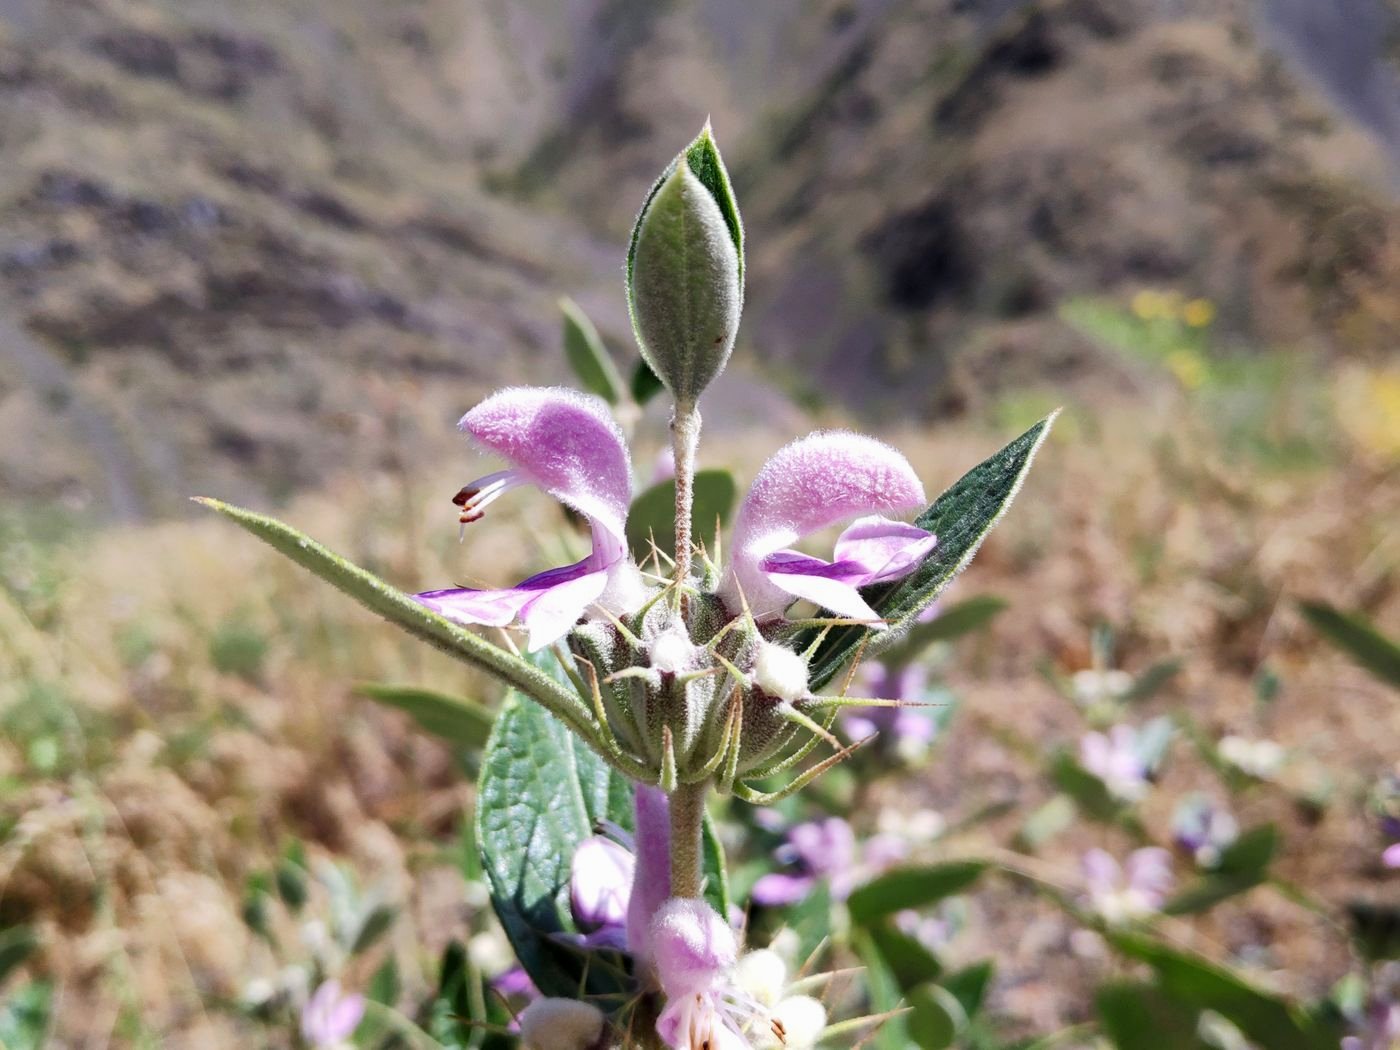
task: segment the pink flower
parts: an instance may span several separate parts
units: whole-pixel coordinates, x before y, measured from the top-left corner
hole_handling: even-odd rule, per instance
[[[1382,858],[1383,863],[1386,867],[1394,869],[1400,869],[1400,843],[1395,843],[1383,851]]]
[[[1127,858],[1126,869],[1103,849],[1093,849],[1085,855],[1082,862],[1090,904],[1111,924],[1125,923],[1144,918],[1158,912],[1165,902],[1174,882],[1170,867],[1170,854],[1163,848],[1151,847],[1136,850]]]
[[[509,589],[495,590],[457,588],[423,592],[416,599],[443,616],[464,623],[499,627],[518,621],[528,632],[528,649],[537,650],[564,636],[595,602],[617,612],[641,600],[641,577],[627,550],[625,525],[632,493],[630,460],[622,433],[602,400],[562,388],[519,387],[499,391],[468,412],[458,425],[484,449],[510,461],[513,466],[465,485],[456,498],[464,525],[480,519],[489,504],[517,485],[534,485],[585,517],[592,528],[592,553],[580,562],[542,572]]]
[[[1117,724],[1107,734],[1096,732],[1087,733],[1080,741],[1080,762],[1084,769],[1098,777],[1114,797],[1126,802],[1137,802],[1146,795],[1149,785],[1148,775],[1150,771],[1140,754],[1138,733],[1130,726]]]
[[[365,1012],[365,999],[361,995],[345,992],[338,980],[328,980],[320,985],[302,1010],[301,1029],[303,1036],[310,1045],[318,1049],[338,1047],[346,1042],[358,1026]]]
[[[570,885],[571,912],[576,923],[586,934],[615,931],[619,941],[623,937],[635,867],[634,856],[622,846],[605,836],[595,835],[585,839],[578,846],[572,859]]]
[[[797,869],[795,873],[770,873],[759,878],[752,889],[752,898],[758,904],[771,907],[785,906],[803,900],[821,878],[828,879],[832,899],[844,900],[852,890],[857,872],[857,847],[854,833],[848,822],[833,816],[825,820],[795,825],[788,833],[788,841],[778,856],[793,863]]]
[[[664,904],[653,919],[648,936],[656,976],[667,1001],[656,1025],[657,1033],[668,1046],[680,1050],[710,1046],[714,1050],[748,1050],[738,1022],[731,1017],[726,1000],[727,980],[739,954],[735,933],[723,919],[702,901],[676,898]]]
[[[878,512],[904,510],[925,504],[923,486],[902,454],[877,440],[847,432],[819,432],[782,447],[761,469],[738,512],[732,544],[733,558],[718,591],[732,611],[739,609],[741,596],[757,619],[778,618],[795,599],[807,599],[841,616],[876,621],[880,617],[857,592],[861,586],[898,579],[913,571],[934,547],[936,537],[919,527],[878,516]],[[839,536],[831,563],[788,548],[808,534],[865,513]]]

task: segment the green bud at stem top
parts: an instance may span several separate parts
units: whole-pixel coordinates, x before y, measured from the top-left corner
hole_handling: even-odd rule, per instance
[[[669,387],[679,406],[693,406],[703,390],[724,367],[733,348],[743,300],[743,259],[742,228],[724,166],[707,125],[698,138],[675,159],[653,188],[635,224],[628,255],[627,280],[629,308],[642,355],[653,371]]]

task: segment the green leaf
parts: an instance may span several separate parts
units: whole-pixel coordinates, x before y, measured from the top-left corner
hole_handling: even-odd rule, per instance
[[[354,688],[356,693],[409,714],[421,729],[461,748],[477,751],[485,747],[495,717],[490,710],[473,701],[426,689],[380,683],[361,683]]]
[[[922,1050],[940,1050],[953,1045],[959,1034],[966,1027],[968,1019],[955,997],[939,986],[930,984],[913,989],[908,996],[911,1012],[907,1020],[909,1033],[915,1045]]]
[[[653,539],[657,548],[669,555],[675,549],[675,480],[670,478],[647,489],[632,504],[626,525],[628,542],[635,558],[642,561],[650,557]],[[696,472],[694,479],[692,518],[692,540],[713,552],[717,526],[728,523],[737,495],[737,485],[732,474],[723,469],[709,469]]]
[[[390,954],[372,976],[366,989],[366,995],[371,1001],[392,1007],[397,1003],[402,987],[396,960]]]
[[[1175,658],[1156,663],[1135,678],[1132,686],[1122,698],[1124,703],[1133,703],[1145,701],[1157,693],[1177,675],[1181,669],[1183,663]]]
[[[740,280],[743,278],[745,263],[744,238],[742,222],[726,168],[707,122],[701,133],[686,150],[684,155],[691,170],[710,193],[718,205],[728,228],[738,256]]]
[[[1103,985],[1096,996],[1096,1005],[1105,1032],[1118,1050],[1160,1050],[1164,1047],[1183,1050],[1205,1050],[1206,1045],[1197,1036],[1199,1010],[1185,1006],[1165,995],[1153,985],[1133,982],[1120,982]]]
[[[1364,957],[1372,961],[1400,959],[1400,906],[1356,900],[1348,904],[1347,911],[1351,926],[1353,940]]]
[[[1264,824],[1245,833],[1223,852],[1216,870],[1200,878],[1177,894],[1164,908],[1167,913],[1179,915],[1203,912],[1224,900],[1249,890],[1265,881],[1269,865],[1277,851],[1279,843],[1277,828],[1272,824]]]
[[[583,975],[583,958],[552,941],[552,935],[574,931],[569,909],[568,888],[570,865],[576,848],[601,818],[625,825],[631,822],[630,783],[578,742],[559,721],[517,694],[509,694],[499,713],[484,757],[478,791],[476,835],[495,910],[520,962],[544,995],[576,997]],[[589,976],[589,989],[596,993],[620,990],[597,966]]]
[[[1056,416],[1051,415],[969,472],[942,495],[914,523],[938,536],[935,549],[916,571],[900,581],[865,589],[864,596],[891,624],[884,633],[865,627],[845,627],[832,630],[815,654],[810,667],[810,686],[815,692],[832,680],[868,636],[877,635],[876,646],[891,646],[913,626],[919,613],[970,563],[982,541],[1003,516],[1021,486],[1035,456],[1048,435]],[[807,628],[796,635],[795,648],[801,652],[817,639],[817,628]]]
[[[897,1010],[901,1004],[898,984],[866,931],[859,928],[853,931],[852,941],[866,970],[866,986],[869,997],[870,1011],[874,1014],[884,1014]],[[885,1020],[874,1032],[869,1043],[879,1050],[909,1050],[905,1015],[896,1015]]]
[[[807,960],[831,936],[831,901],[829,885],[823,881],[811,889],[803,899],[786,910],[785,917],[786,925],[798,938],[797,958]]]
[[[1233,843],[1222,851],[1217,870],[1223,873],[1238,875],[1257,875],[1262,878],[1279,848],[1279,834],[1276,825],[1267,823],[1251,829],[1243,834]]]
[[[42,980],[25,984],[8,997],[0,1007],[0,1045],[7,1050],[41,1050],[48,1045],[48,1035],[51,1024],[53,992],[51,984]]]
[[[925,907],[965,890],[978,880],[988,866],[984,861],[954,861],[940,864],[904,867],[891,870],[856,889],[849,897],[847,904],[853,923],[868,924],[903,910]]]
[[[1100,778],[1082,768],[1068,752],[1060,752],[1052,759],[1050,769],[1051,778],[1059,789],[1072,799],[1082,812],[1091,819],[1110,824],[1117,820],[1125,808],[1111,793]]]
[[[702,870],[705,880],[704,897],[721,916],[729,916],[731,900],[724,850],[715,822],[707,810],[702,825]],[[624,826],[631,828],[630,819]]]
[[[888,665],[897,666],[909,663],[929,646],[937,642],[948,641],[983,628],[1008,607],[1008,602],[996,596],[985,595],[973,597],[941,608],[937,617],[925,623],[915,623],[901,639],[881,654],[881,661]]]
[[[353,957],[369,950],[389,931],[397,917],[397,910],[388,904],[379,904],[372,907],[363,917],[351,944],[350,953]]]
[[[633,400],[640,406],[644,405],[664,389],[664,385],[645,361],[641,360],[637,364],[633,372],[630,387]]]
[[[975,1016],[981,1009],[992,981],[995,971],[995,965],[990,959],[982,962],[970,965],[950,975],[938,982],[956,998],[969,1018]]]
[[[564,297],[559,303],[563,316],[563,341],[566,358],[585,390],[601,397],[611,406],[616,406],[627,399],[627,390],[615,365],[592,322],[573,300]]]
[[[587,740],[593,740],[592,712],[574,692],[525,661],[434,613],[408,595],[280,521],[210,498],[195,498],[197,502],[229,518],[283,554],[386,619],[445,652],[482,669],[535,699],[563,720]]]
[[[1335,1050],[1341,1034],[1328,1019],[1309,1016],[1294,1004],[1257,988],[1229,969],[1187,952],[1168,947],[1144,935],[1110,931],[1106,936],[1115,948],[1123,954],[1146,963],[1156,972],[1162,992],[1183,1005],[1216,1011],[1231,1021],[1250,1039],[1261,1046],[1306,1050]]]
[[[900,930],[887,920],[869,925],[868,932],[869,936],[899,987],[907,993],[915,987],[938,979],[943,973],[942,965],[936,956],[919,941]]]
[[[37,938],[31,927],[25,926],[15,926],[0,932],[0,983],[4,980],[10,973],[23,964],[36,948],[38,943]]]
[[[1400,644],[1380,633],[1375,627],[1359,614],[1343,612],[1325,603],[1317,602],[1305,602],[1300,604],[1301,611],[1315,629],[1383,682],[1393,687],[1400,688]]]

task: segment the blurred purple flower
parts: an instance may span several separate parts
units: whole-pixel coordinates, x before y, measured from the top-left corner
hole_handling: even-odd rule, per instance
[[[513,966],[490,981],[491,987],[505,997],[525,997],[533,999],[539,996],[538,990],[526,971],[518,964]]]
[[[841,724],[848,737],[854,740],[864,739],[876,733],[900,757],[912,764],[925,756],[937,733],[937,727],[927,708],[871,706],[844,710],[841,717]],[[862,694],[875,699],[907,700],[921,703],[927,696],[928,670],[917,663],[911,663],[897,669],[891,669],[877,662],[863,664],[860,673]]]
[[[1213,868],[1219,863],[1222,852],[1239,837],[1239,825],[1229,811],[1204,795],[1195,794],[1186,798],[1177,806],[1172,819],[1172,833],[1174,842],[1193,857],[1196,864],[1203,868]]]
[[[732,611],[745,604],[759,620],[778,618],[795,599],[806,599],[841,616],[865,620],[881,618],[859,594],[858,587],[905,577],[916,568],[934,547],[936,537],[921,528],[878,516],[878,512],[902,510],[924,505],[923,486],[902,454],[879,441],[852,432],[819,432],[784,446],[769,459],[755,479],[738,512],[732,544],[733,555],[718,592]],[[873,515],[859,518],[838,537],[831,563],[788,548],[800,538],[859,514]]]
[[[507,491],[520,485],[534,485],[588,519],[592,533],[592,553],[581,562],[541,572],[510,588],[498,590],[454,588],[424,592],[414,597],[449,620],[496,627],[518,622],[528,630],[528,648],[535,651],[561,638],[595,602],[619,612],[641,599],[642,579],[628,552],[625,525],[632,493],[630,460],[622,433],[602,400],[562,388],[517,387],[499,391],[468,412],[459,424],[481,447],[510,461],[514,466],[469,483],[457,495],[463,526],[480,518],[488,505]]]
[[[571,911],[576,924],[585,935],[585,942],[591,946],[625,947],[627,915],[636,865],[633,855],[613,840],[602,836],[591,836],[583,841],[576,850],[571,863],[570,891]]]
[[[1084,769],[1098,777],[1113,796],[1125,802],[1137,802],[1146,795],[1149,785],[1149,767],[1140,754],[1138,734],[1130,725],[1115,725],[1107,734],[1092,732],[1085,734],[1080,740],[1080,762]]]
[[[793,873],[770,873],[760,878],[753,887],[752,900],[763,906],[780,907],[801,901],[821,879],[827,879],[833,899],[844,900],[854,885],[857,867],[857,851],[855,835],[850,825],[840,818],[832,817],[821,821],[799,824],[789,830],[786,844],[777,851],[777,859],[795,867]]]
[[[1382,856],[1383,863],[1386,867],[1394,869],[1400,869],[1400,841],[1393,844],[1383,851]]]
[[[1128,923],[1155,914],[1163,905],[1174,883],[1170,867],[1170,855],[1165,849],[1151,847],[1135,850],[1128,858],[1125,866],[1121,866],[1113,856],[1101,849],[1089,850],[1082,861],[1090,905],[1110,924]]]
[[[318,1050],[340,1047],[349,1039],[363,1018],[366,1002],[363,996],[345,991],[338,980],[331,979],[321,984],[303,1008],[301,1016],[301,1032],[306,1042]]]

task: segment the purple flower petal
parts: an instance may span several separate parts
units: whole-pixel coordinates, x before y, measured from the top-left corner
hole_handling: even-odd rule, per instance
[[[792,875],[780,873],[771,873],[758,878],[751,891],[751,898],[755,903],[765,907],[783,907],[802,901],[811,891],[818,881],[814,875]]]
[[[365,998],[355,993],[346,993],[338,981],[328,980],[320,985],[302,1010],[301,1025],[303,1037],[314,1047],[332,1047],[348,1039],[358,1026],[365,1012]]]
[[[853,516],[908,508],[924,504],[924,489],[903,455],[877,440],[845,432],[822,432],[797,441],[779,450],[762,468],[740,508],[735,525],[732,561],[719,591],[732,608],[738,608],[741,592],[756,617],[779,616],[792,599],[794,580],[799,574],[830,581],[830,575],[786,573],[781,587],[769,574],[784,563],[765,568],[763,561],[806,535]],[[884,568],[861,565],[866,574]],[[850,542],[861,543],[860,532]]]
[[[737,942],[734,932],[720,916],[704,902],[692,899],[672,898],[663,905],[654,918],[649,932],[652,960],[660,985],[668,1000],[676,1001],[707,992],[735,963],[737,956]]]
[[[833,553],[837,562],[851,562],[865,567],[866,577],[862,585],[901,578],[919,565],[935,547],[936,537],[917,526],[877,516],[869,516],[857,520],[843,532],[836,542]]]
[[[465,415],[459,425],[483,447],[512,461],[513,469],[490,475],[466,487],[459,497],[464,522],[475,520],[487,504],[512,487],[528,481],[589,518],[594,549],[585,561],[541,572],[512,588],[498,590],[452,589],[423,592],[416,599],[444,616],[470,625],[503,626],[518,620],[528,631],[527,648],[536,651],[559,639],[595,602],[627,608],[641,590],[641,579],[627,552],[625,525],[632,490],[630,460],[621,432],[601,400],[559,388],[510,388],[488,398]]]
[[[1394,869],[1400,869],[1400,843],[1395,843],[1388,847],[1382,854],[1382,862],[1386,867]]]
[[[581,842],[575,852],[571,862],[570,895],[572,916],[579,927],[588,934],[606,927],[621,927],[625,924],[636,863],[631,853],[610,839],[600,836],[590,836]]]
[[[602,399],[564,388],[515,387],[496,392],[463,416],[459,426],[484,448],[507,459],[533,483],[607,531],[625,550],[625,523],[632,492],[631,465],[624,437]]]

